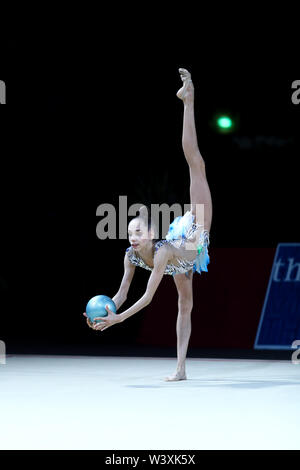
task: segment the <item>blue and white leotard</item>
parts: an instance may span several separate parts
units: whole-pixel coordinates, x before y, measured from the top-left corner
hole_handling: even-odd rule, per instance
[[[208,247],[210,242],[209,237],[209,232],[206,230],[202,230],[200,234],[199,242],[197,246],[198,253],[195,259],[191,261],[181,258],[177,258],[177,262],[179,266],[172,264],[174,263],[167,264],[165,269],[164,274],[175,275],[181,273],[185,273],[188,277],[188,272],[192,270],[201,274],[202,271],[208,272],[207,266],[210,262],[210,258],[208,252]],[[184,215],[176,218],[170,225],[166,238],[155,243],[155,252],[166,243],[174,246],[177,248],[184,246],[187,241],[193,237],[194,232],[204,226],[194,223],[194,215],[188,210]],[[130,262],[135,265],[151,271],[154,269],[149,267],[138,255],[131,246],[126,249]]]

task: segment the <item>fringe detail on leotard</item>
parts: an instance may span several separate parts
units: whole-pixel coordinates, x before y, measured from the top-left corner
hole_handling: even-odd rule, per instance
[[[202,270],[203,271],[208,272],[207,266],[210,262],[210,258],[208,252],[208,247],[210,243],[209,234],[209,232],[205,230],[201,233],[198,246],[197,247],[198,254],[194,262],[193,268],[193,272],[197,271],[200,275]]]
[[[184,216],[180,216],[175,219],[170,225],[169,230],[166,236],[166,240],[172,242],[176,247],[180,247],[188,240],[192,238],[196,230],[205,227],[201,224],[197,224],[193,222],[195,217],[191,212],[192,211],[187,211]],[[202,271],[208,272],[207,266],[210,262],[210,258],[208,252],[208,247],[210,243],[209,234],[208,230],[203,230],[200,234],[199,241],[197,247],[198,255],[194,261],[193,268],[193,272],[198,272],[200,275]],[[189,273],[184,273],[187,275]]]

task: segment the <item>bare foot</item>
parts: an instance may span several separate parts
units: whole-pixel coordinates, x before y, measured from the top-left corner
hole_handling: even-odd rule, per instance
[[[177,93],[177,97],[182,100],[184,101],[193,99],[194,91],[194,87],[191,78],[191,74],[185,69],[180,68],[179,71],[183,85],[183,86]]]
[[[185,380],[187,379],[185,371],[176,371],[175,373],[169,376],[165,377],[164,381],[174,381]]]

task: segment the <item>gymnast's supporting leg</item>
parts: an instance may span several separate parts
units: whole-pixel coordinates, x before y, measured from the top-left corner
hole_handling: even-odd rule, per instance
[[[191,270],[188,277],[184,274],[178,274],[174,276],[174,279],[178,293],[178,312],[176,328],[177,338],[177,366],[174,374],[165,378],[166,381],[174,381],[183,380],[187,378],[186,376],[185,363],[189,341],[191,333],[191,314],[193,306],[193,288],[192,286],[193,274]]]

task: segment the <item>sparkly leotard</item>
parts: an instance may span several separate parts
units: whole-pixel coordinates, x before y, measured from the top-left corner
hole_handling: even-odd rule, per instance
[[[192,270],[201,274],[202,271],[208,271],[207,266],[211,260],[208,254],[208,247],[210,242],[209,237],[209,232],[206,230],[202,230],[200,234],[199,242],[197,246],[197,251],[198,253],[195,259],[190,261],[184,258],[177,258],[176,260],[179,266],[172,263],[167,264],[165,268],[164,274],[173,275],[184,273],[188,276],[188,272]],[[169,244],[177,248],[181,247],[192,238],[196,230],[204,226],[202,226],[193,222],[194,217],[189,210],[183,217],[177,217],[170,225],[169,230],[164,240],[157,241],[154,246],[155,253],[162,245]],[[154,269],[149,267],[132,247],[126,249],[130,262],[135,265],[151,271]]]

